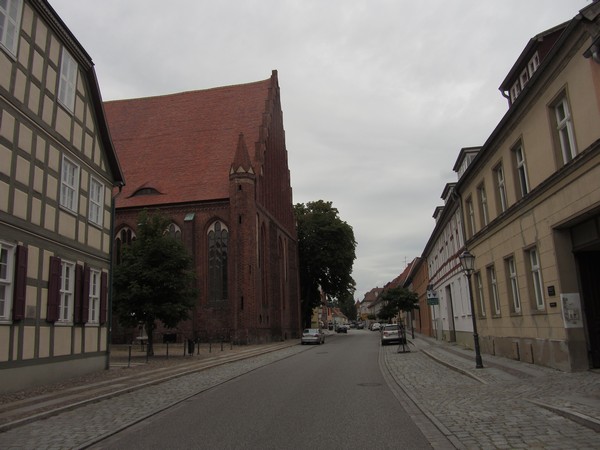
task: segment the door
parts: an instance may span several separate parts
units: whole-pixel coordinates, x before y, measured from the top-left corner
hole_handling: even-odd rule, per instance
[[[585,313],[590,359],[593,368],[600,368],[600,251],[590,251],[588,252],[580,252],[575,255],[578,263],[581,286],[583,305]]]

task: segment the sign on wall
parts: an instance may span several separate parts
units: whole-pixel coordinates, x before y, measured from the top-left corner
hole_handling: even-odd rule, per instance
[[[583,327],[580,296],[579,293],[564,293],[560,295],[561,301],[563,319],[565,328],[579,328]]]

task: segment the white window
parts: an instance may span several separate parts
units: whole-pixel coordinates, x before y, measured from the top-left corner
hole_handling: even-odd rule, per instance
[[[506,211],[507,207],[507,200],[505,180],[504,173],[502,165],[500,165],[495,169],[496,175],[496,184],[500,209],[500,213]]]
[[[63,156],[63,163],[61,179],[61,190],[60,205],[74,212],[77,212],[79,184],[79,167],[67,158]]]
[[[14,276],[13,274],[14,268],[14,261],[15,247],[7,243],[0,241],[0,320],[9,320],[11,312],[12,304]]]
[[[525,70],[523,70],[520,76],[520,79],[521,89],[523,89],[529,80],[529,74],[526,68]]]
[[[542,284],[541,270],[537,248],[532,248],[534,249],[529,250],[530,265],[531,271],[531,277],[536,306],[539,311],[544,309],[543,282]]]
[[[467,215],[468,213],[467,222],[469,227],[468,231],[469,233],[469,237],[472,237],[475,233],[476,227],[475,229],[474,209],[472,200],[469,198],[466,203],[467,209]]]
[[[500,301],[497,282],[495,269],[493,265],[487,268],[488,275],[491,299],[492,299],[494,310],[495,315],[500,315]]]
[[[519,181],[519,185],[522,198],[529,192],[527,173],[522,145],[519,144],[514,150],[515,160],[516,165],[517,177]]]
[[[489,222],[488,207],[487,196],[484,185],[480,185],[478,189],[480,205],[480,214],[481,212],[483,226],[486,226]]]
[[[566,98],[562,98],[554,108],[556,117],[556,123],[563,160],[565,164],[572,160],[576,155],[576,151],[572,120]]]
[[[63,46],[62,55],[58,98],[61,104],[71,112],[74,112],[75,95],[77,79],[77,64],[74,59],[67,50]]]
[[[529,77],[530,78],[537,69],[538,68],[540,63],[539,60],[539,56],[537,52],[533,55],[533,56],[528,63],[528,67]]]
[[[511,88],[510,91],[511,102],[515,103],[514,102],[517,98],[519,95],[521,91],[520,82],[518,81],[516,81]]]
[[[0,0],[0,43],[8,52],[14,56],[16,56],[19,36],[22,6],[22,0]]]
[[[101,226],[103,225],[103,219],[104,189],[104,185],[97,180],[93,177],[90,178],[89,195],[89,208],[88,217],[89,221],[98,225]]]
[[[521,305],[517,278],[516,265],[513,257],[507,259],[507,266],[510,284],[511,290],[511,294],[513,305],[513,312],[518,313],[521,311]]]
[[[66,261],[62,261],[61,266],[61,283],[60,292],[59,315],[58,321],[66,323],[74,321],[73,320],[74,290],[75,278],[75,264]]]
[[[480,307],[480,315],[483,317],[487,316],[486,315],[486,311],[484,297],[484,293],[482,280],[481,273],[477,272],[475,275],[476,293],[477,291],[478,300]]]
[[[100,286],[101,272],[92,268],[90,271],[89,300],[89,306],[88,323],[95,324],[99,323],[100,292]]]

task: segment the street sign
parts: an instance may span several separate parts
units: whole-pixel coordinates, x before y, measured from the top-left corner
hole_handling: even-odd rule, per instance
[[[430,307],[431,306],[439,305],[439,298],[433,297],[429,297],[431,298],[427,298],[427,303]]]

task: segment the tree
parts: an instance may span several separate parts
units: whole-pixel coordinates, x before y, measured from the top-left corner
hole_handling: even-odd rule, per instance
[[[180,321],[188,319],[197,296],[193,263],[181,241],[173,237],[166,231],[171,221],[159,213],[150,215],[145,211],[140,214],[138,221],[137,237],[130,246],[123,247],[122,263],[114,267],[114,312],[124,326],[136,326],[140,323],[144,324],[148,337],[148,354],[153,356],[153,331],[156,326],[156,321],[160,321],[168,328],[175,328]]]
[[[386,289],[381,295],[383,305],[378,314],[378,318],[383,321],[387,322],[392,318],[398,315],[399,311],[411,311],[418,308],[418,297],[416,293],[401,287]]]
[[[357,311],[356,304],[354,298],[354,294],[353,296],[354,291],[345,294],[340,298],[336,302],[342,313],[349,319],[353,321],[357,319]]]
[[[356,243],[352,227],[339,218],[337,209],[332,207],[332,203],[320,200],[304,204],[300,203],[294,206],[298,236],[301,296],[301,306],[303,325],[309,327],[313,308],[320,304],[319,287],[331,298],[342,298],[350,293],[354,293],[355,283],[351,275],[353,263],[356,257],[355,253]]]

